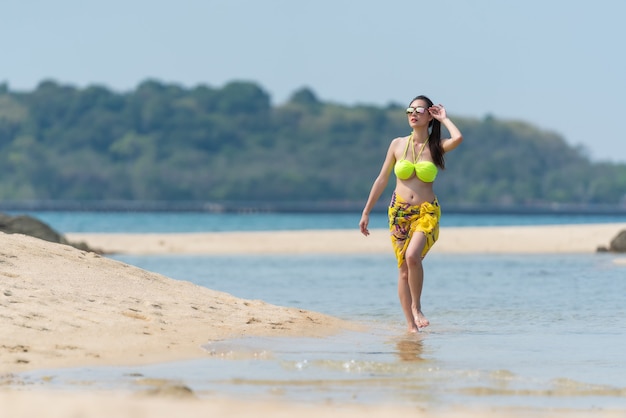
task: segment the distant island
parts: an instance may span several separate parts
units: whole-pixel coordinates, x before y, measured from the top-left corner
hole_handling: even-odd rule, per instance
[[[6,84],[0,85],[0,208],[119,210],[127,207],[134,210],[271,211],[352,211],[361,207],[381,166],[389,142],[397,136],[409,134],[403,104],[349,106],[323,102],[307,87],[296,91],[286,103],[275,107],[262,87],[254,83],[234,81],[220,88],[201,85],[191,88],[146,79],[131,92],[118,93],[101,86],[78,88],[46,79],[30,92],[11,91]],[[583,148],[570,146],[558,133],[542,130],[522,121],[500,120],[490,116],[480,119],[451,115],[464,134],[465,142],[449,156],[435,186],[439,199],[446,204],[447,211],[514,211],[519,209],[543,211],[598,211],[622,213],[626,207],[626,164],[591,161]]]

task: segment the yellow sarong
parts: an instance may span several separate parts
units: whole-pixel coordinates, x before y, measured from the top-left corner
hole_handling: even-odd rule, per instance
[[[404,263],[406,250],[411,239],[415,231],[420,231],[426,236],[426,242],[422,254],[422,259],[434,244],[438,238],[439,232],[439,220],[441,212],[437,198],[432,202],[425,202],[420,205],[411,205],[405,201],[394,192],[390,204],[388,211],[389,223],[392,243],[399,267]]]

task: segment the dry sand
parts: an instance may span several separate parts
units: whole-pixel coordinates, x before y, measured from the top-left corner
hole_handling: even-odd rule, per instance
[[[88,252],[22,235],[8,235],[0,233],[0,315],[2,326],[0,333],[0,373],[55,367],[86,365],[126,365],[182,359],[203,356],[201,345],[211,341],[246,335],[314,336],[331,334],[356,325],[335,318],[294,308],[277,307],[260,301],[244,300],[187,282],[175,280]]]
[[[372,407],[350,405],[334,406],[302,406],[258,400],[248,403],[226,399],[195,399],[192,395],[181,398],[149,397],[126,393],[54,393],[20,388],[20,379],[15,373],[28,370],[90,365],[135,365],[207,356],[200,346],[206,342],[247,335],[290,336],[323,336],[359,327],[354,324],[324,315],[295,308],[278,307],[259,301],[244,300],[182,281],[178,281],[91,253],[21,235],[0,234],[0,403],[0,417],[81,417],[262,416],[331,416],[348,417],[401,415],[406,416],[486,416],[585,416],[589,411],[551,411],[498,408],[427,411],[383,405]],[[134,254],[300,253],[370,253],[390,251],[387,231],[375,230],[366,239],[356,231],[323,231],[137,235],[129,234],[67,234],[71,241],[83,241],[104,251]],[[442,228],[440,239],[433,251],[445,253],[479,252],[558,252],[589,253],[607,244],[626,224],[488,228]],[[623,416],[624,411],[594,411],[594,416]],[[616,262],[623,262],[624,256],[615,256]]]

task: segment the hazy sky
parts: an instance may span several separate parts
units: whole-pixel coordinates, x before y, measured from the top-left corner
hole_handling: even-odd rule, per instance
[[[360,103],[383,106],[391,102],[404,104],[417,94],[428,94],[435,102],[444,104],[452,116],[484,117],[488,113],[498,118],[523,120],[563,135],[570,144],[583,145],[592,159],[626,162],[626,137],[620,123],[625,116],[626,75],[626,0],[567,1],[443,0],[421,1],[373,0],[106,0],[4,0],[1,7],[0,44],[0,82],[7,82],[11,90],[32,90],[44,78],[81,87],[97,83],[118,91],[129,91],[148,77],[189,87],[204,83],[215,88],[235,79],[255,82],[271,95],[273,103],[280,104],[299,88],[310,87],[320,99],[349,105]]]

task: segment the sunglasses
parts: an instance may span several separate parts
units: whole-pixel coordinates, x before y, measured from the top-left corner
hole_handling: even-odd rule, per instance
[[[426,109],[422,107],[418,107],[412,108],[414,107],[408,107],[406,110],[406,114],[409,115],[413,114],[415,112],[421,114],[425,113]]]

